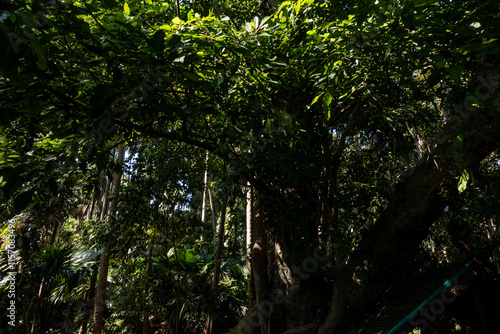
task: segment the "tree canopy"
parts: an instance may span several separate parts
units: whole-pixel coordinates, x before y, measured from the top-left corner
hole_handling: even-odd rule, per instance
[[[52,0],[44,1],[8,0],[0,5],[0,214],[4,239],[14,236],[17,253],[15,270],[10,266],[7,240],[2,245],[2,271],[16,273],[16,332],[92,332],[239,333],[342,333],[388,290],[424,271],[457,262],[475,261],[499,275],[498,188],[500,133],[499,9],[494,1],[379,0],[375,1],[263,1]],[[10,305],[9,282],[3,279],[1,312]]]

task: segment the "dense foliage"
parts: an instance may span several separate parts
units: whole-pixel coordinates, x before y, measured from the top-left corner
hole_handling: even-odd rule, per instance
[[[0,5],[0,216],[3,222],[1,315],[10,304],[8,272],[15,271],[16,333],[84,332],[92,326],[92,309],[103,249],[110,249],[103,331],[109,333],[194,333],[207,332],[206,317],[214,319],[215,333],[228,333],[249,310],[247,244],[249,189],[257,192],[257,217],[263,217],[268,246],[265,281],[272,287],[293,296],[322,296],[304,314],[305,322],[322,322],[326,317],[333,288],[342,274],[356,282],[388,289],[394,282],[379,274],[397,263],[402,278],[445,264],[478,259],[499,270],[500,254],[498,225],[500,120],[498,101],[498,43],[500,11],[495,1],[360,1],[346,2],[301,0],[294,2],[253,1],[59,0],[37,1],[7,0]],[[286,281],[287,268],[314,254],[318,238],[327,245],[329,257],[311,276],[310,289]],[[279,334],[300,324],[283,320],[295,312],[292,302],[274,312],[272,330]],[[342,303],[342,312],[352,313],[348,321],[356,318],[355,293]],[[15,266],[10,261],[9,240],[14,240]],[[415,180],[411,199],[403,192]],[[125,163],[119,160],[119,148],[125,147]],[[11,330],[4,316],[0,331]],[[398,252],[399,243],[409,248]],[[392,226],[399,218],[401,229]],[[367,303],[375,296],[363,295]]]

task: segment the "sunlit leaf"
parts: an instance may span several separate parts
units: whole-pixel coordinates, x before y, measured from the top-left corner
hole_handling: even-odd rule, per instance
[[[320,93],[322,94],[317,95],[313,100],[311,103],[311,106],[314,104],[322,97],[324,93]]]
[[[464,169],[461,175],[458,185],[458,189],[459,193],[462,193],[467,187],[468,182],[470,177],[469,171],[466,169]]]
[[[302,0],[298,0],[295,6],[295,11],[297,16],[298,15],[300,11],[302,3]]]
[[[323,108],[326,113],[326,119],[329,120],[331,115],[331,110],[330,106],[332,102],[333,98],[332,93],[331,95],[330,91],[327,91],[323,96]]]
[[[127,2],[125,2],[124,5],[124,14],[128,16],[130,15],[130,10],[129,6]]]

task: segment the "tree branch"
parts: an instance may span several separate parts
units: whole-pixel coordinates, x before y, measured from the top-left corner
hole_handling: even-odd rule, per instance
[[[131,122],[127,122],[117,118],[111,119],[118,125],[122,126],[124,128],[130,128],[151,137],[162,138],[191,145],[195,147],[202,148],[218,156],[228,162],[235,161],[239,167],[242,163],[236,160],[237,158],[232,159],[228,156],[222,153],[223,151],[218,147],[207,142],[194,139],[187,135],[173,131],[171,132],[167,132],[158,130]],[[248,182],[266,198],[278,198],[279,196],[275,194],[264,184],[252,175],[243,173],[240,172],[241,177]]]
[[[174,141],[181,142],[197,147],[205,149],[211,153],[216,153],[218,150],[220,153],[220,149],[214,146],[209,143],[201,141],[179,133],[174,131],[168,132],[157,130],[150,127],[143,126],[135,123],[130,122],[126,122],[118,118],[111,119],[117,124],[125,128],[130,128],[139,132],[147,135],[151,137],[159,138],[163,138]],[[223,158],[222,154],[218,153],[217,155]]]

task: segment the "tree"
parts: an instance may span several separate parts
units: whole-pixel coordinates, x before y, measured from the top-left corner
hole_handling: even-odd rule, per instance
[[[131,192],[117,218],[135,232],[143,229],[130,222],[148,211],[156,230],[162,231],[160,207],[168,207],[169,240],[154,246],[174,250],[163,258],[167,285],[175,294],[175,322],[168,330],[179,331],[190,279],[203,281],[194,252],[214,253],[223,272],[223,256],[196,233],[196,242],[188,236],[197,229],[205,231],[205,204],[204,198],[207,170],[217,179],[240,187],[239,198],[227,204],[243,212],[244,189],[251,189],[247,247],[253,247],[247,263],[249,302],[248,315],[233,329],[264,333],[339,332],[389,289],[439,258],[424,249],[429,232],[438,228],[451,240],[442,240],[450,251],[463,243],[454,226],[455,202],[477,209],[471,187],[493,204],[496,192],[473,180],[497,174],[500,130],[498,96],[498,32],[493,23],[499,18],[498,9],[490,2],[373,1],[332,3],[303,0],[295,2],[263,2],[249,7],[247,1],[224,3],[197,1],[170,5],[156,1],[116,3],[56,2],[29,4],[13,1],[0,14],[2,54],[0,108],[6,113],[2,121],[2,204],[9,218],[28,208],[40,193],[74,174],[91,188],[98,188],[96,177],[107,166],[107,143],[120,136],[140,152],[129,173],[145,183]],[[469,220],[471,230],[497,230],[496,213],[481,216],[479,229]],[[142,243],[118,228],[130,254],[142,254],[135,250]],[[493,237],[479,242],[478,250],[495,249]],[[105,275],[100,274],[98,289],[101,315]],[[171,273],[191,269],[185,279]],[[482,257],[494,267],[495,257],[488,254]],[[106,193],[105,179],[101,178],[102,195]],[[189,244],[179,250],[180,240]],[[210,207],[212,218],[218,208]],[[140,203],[135,211],[132,199]],[[93,331],[100,331],[97,319]],[[189,229],[180,222],[191,222]],[[109,249],[102,256],[109,259]]]
[[[96,334],[101,333],[102,327],[102,319],[105,307],[106,289],[109,265],[112,250],[111,241],[109,241],[104,245],[99,270],[99,274],[96,289],[92,333]],[[109,208],[109,212],[108,219],[113,219],[118,205],[118,200],[116,197],[119,191],[123,172],[119,169],[113,176],[113,182],[111,187],[115,198],[112,199]],[[120,168],[124,165],[125,149],[123,143],[120,143],[117,151],[117,163]],[[107,200],[107,194],[105,194],[105,200]]]
[[[212,282],[210,294],[211,301],[209,307],[204,332],[210,334],[214,333],[214,321],[213,317],[216,310],[216,303],[218,291],[218,286],[220,277],[220,273],[222,258],[222,253],[224,241],[224,236],[226,217],[226,213],[227,203],[229,198],[230,192],[230,188],[228,184],[228,189],[223,199],[219,221],[216,252],[215,267],[212,279]]]

